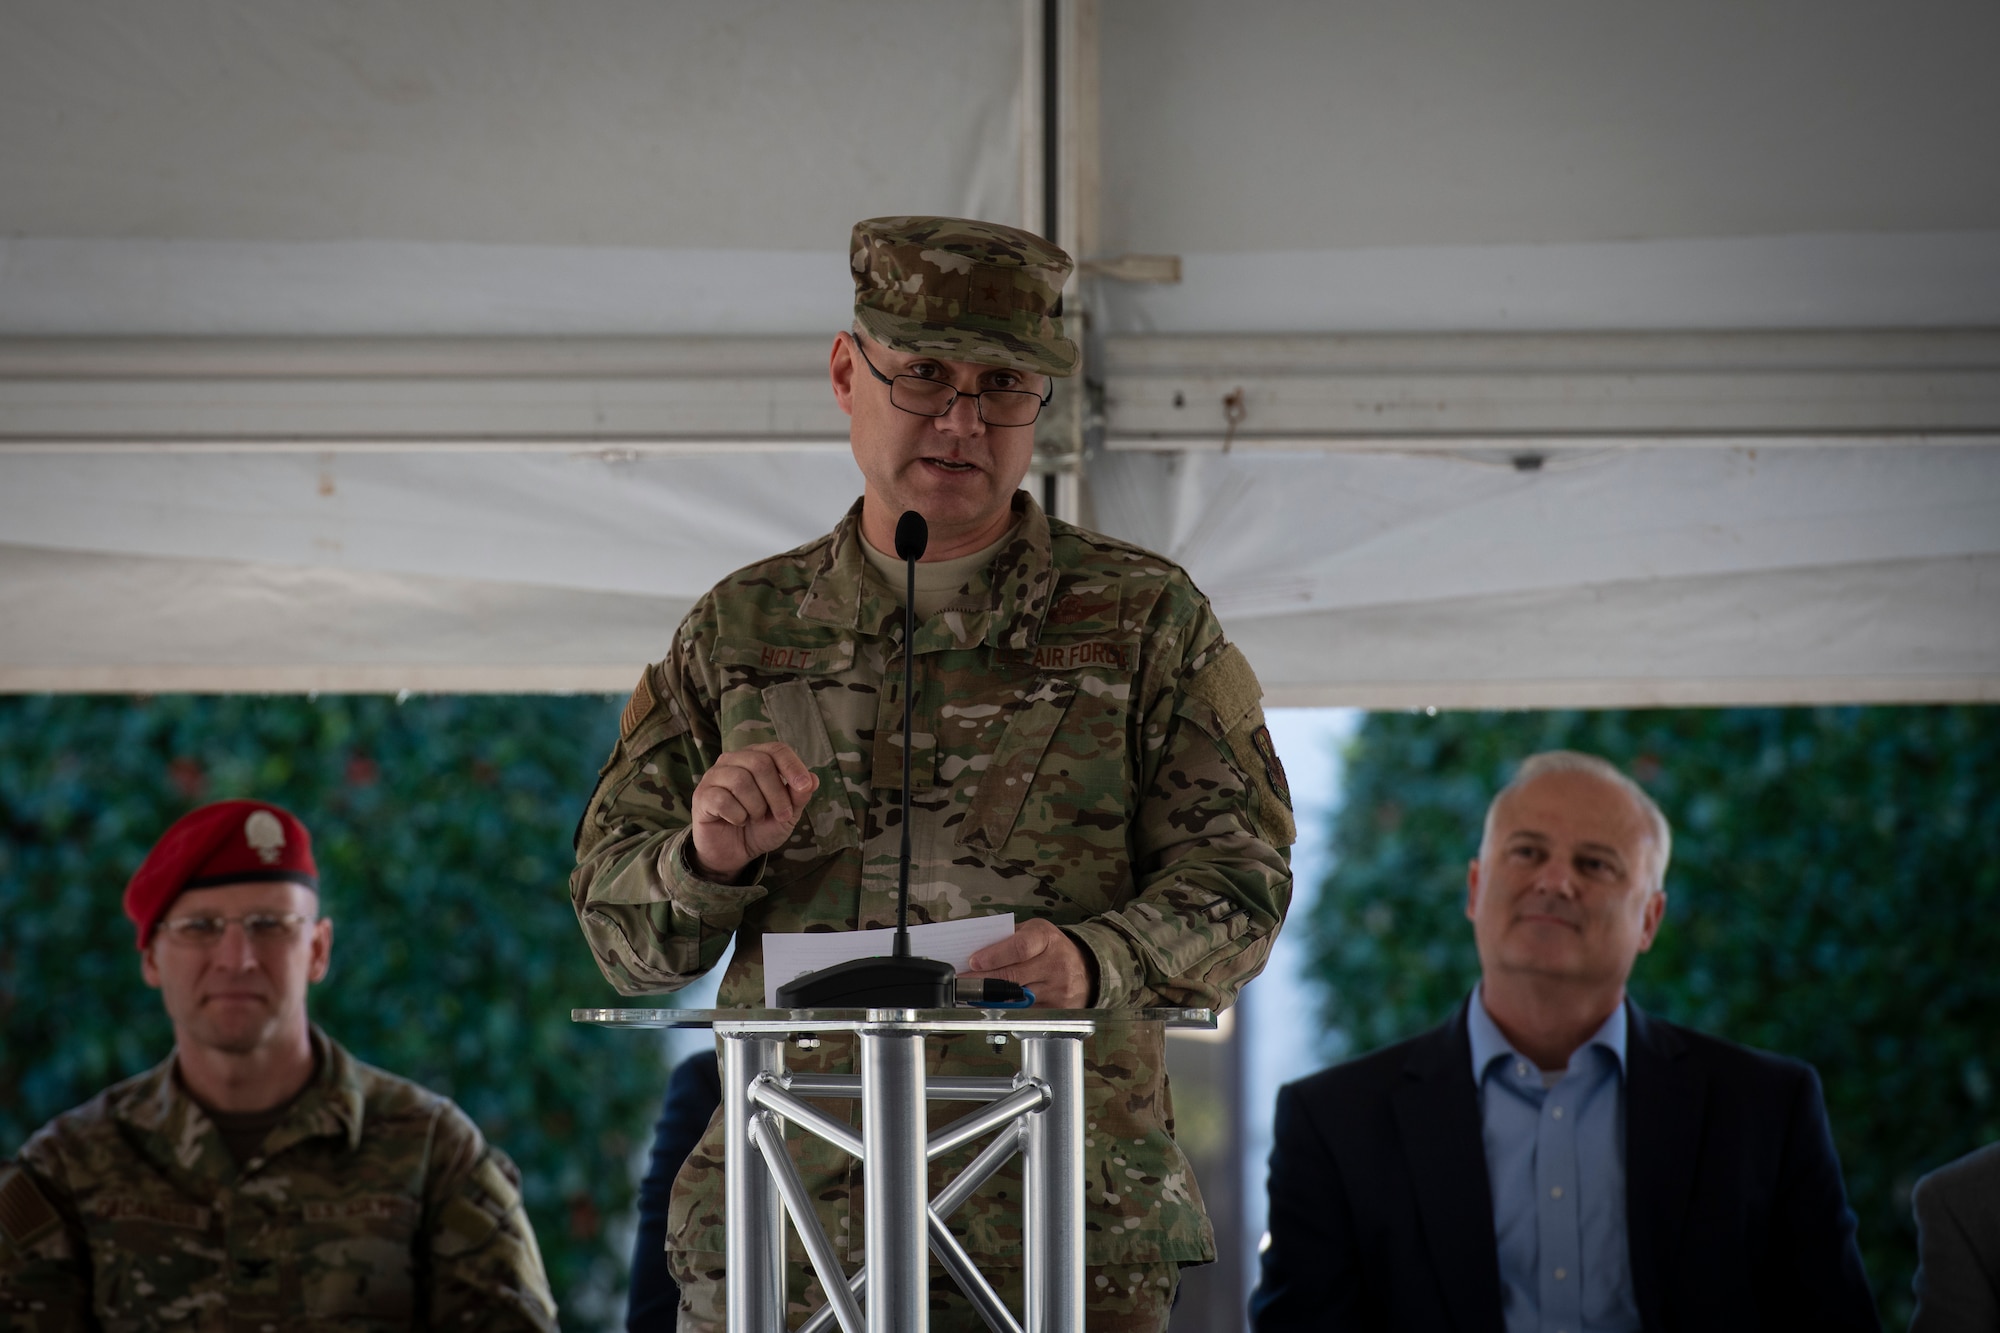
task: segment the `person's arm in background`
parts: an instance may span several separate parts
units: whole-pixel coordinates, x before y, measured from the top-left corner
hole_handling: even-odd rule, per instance
[[[675,1067],[655,1127],[653,1144],[638,1196],[638,1226],[635,1234],[627,1308],[627,1326],[631,1331],[673,1328],[680,1295],[666,1258],[670,1198],[675,1177],[709,1124],[721,1101],[718,1059],[713,1049],[693,1054]]]

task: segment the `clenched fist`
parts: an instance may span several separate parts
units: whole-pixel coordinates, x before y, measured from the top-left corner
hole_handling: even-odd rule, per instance
[[[705,878],[719,882],[730,882],[753,860],[785,844],[819,782],[790,746],[773,740],[724,754],[702,777],[693,794],[691,839],[695,869]]]

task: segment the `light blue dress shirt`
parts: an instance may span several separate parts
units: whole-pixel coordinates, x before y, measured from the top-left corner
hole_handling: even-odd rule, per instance
[[[1631,1277],[1626,1217],[1624,1080],[1628,1018],[1623,1003],[1572,1057],[1567,1071],[1542,1071],[1514,1049],[1484,1007],[1481,989],[1475,989],[1468,1014],[1473,1076],[1480,1095],[1484,1146],[1493,1206],[1504,1320],[1508,1333],[1637,1333],[1642,1328]]]

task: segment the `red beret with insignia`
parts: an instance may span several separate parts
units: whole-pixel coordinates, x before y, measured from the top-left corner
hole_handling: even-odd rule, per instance
[[[308,831],[292,813],[276,805],[252,800],[227,800],[198,808],[175,822],[157,841],[125,889],[124,910],[138,931],[138,948],[145,949],[167,907],[185,889],[249,882],[295,882],[317,891],[318,879]]]

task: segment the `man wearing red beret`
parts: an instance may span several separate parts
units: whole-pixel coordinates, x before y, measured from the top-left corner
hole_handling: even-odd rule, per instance
[[[125,895],[147,982],[160,990],[177,1039],[167,1060],[43,1126],[0,1171],[0,1324],[31,1329],[219,1329],[272,1333],[292,1327],[554,1329],[556,1313],[512,1164],[450,1100],[358,1061],[307,1019],[306,988],[327,975],[334,927],[318,914],[318,881],[308,831],[291,813],[268,803],[236,799],[199,808],[169,827],[131,880]]]

